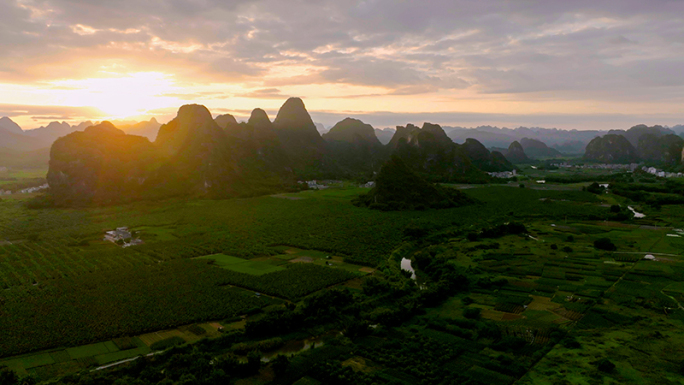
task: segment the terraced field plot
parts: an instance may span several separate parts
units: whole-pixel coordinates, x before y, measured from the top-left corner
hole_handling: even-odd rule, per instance
[[[214,254],[200,257],[196,259],[204,259],[213,261],[213,264],[222,268],[237,272],[258,276],[269,273],[286,270],[282,267],[265,262],[252,260],[247,260],[222,254]]]

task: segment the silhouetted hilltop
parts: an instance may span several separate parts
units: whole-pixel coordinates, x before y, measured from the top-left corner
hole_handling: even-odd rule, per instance
[[[67,204],[79,202],[93,202],[104,203],[138,198],[144,194],[146,181],[152,168],[158,165],[158,153],[148,139],[137,136],[127,135],[107,121],[96,126],[92,126],[83,131],[77,131],[55,140],[50,152],[50,165],[47,177],[51,194],[58,203]]]
[[[359,143],[363,142],[373,146],[381,146],[380,142],[375,135],[375,131],[371,125],[363,123],[361,120],[350,118],[346,118],[334,125],[327,133],[322,136],[327,142],[331,142],[335,141],[351,143]]]
[[[684,146],[684,139],[674,134],[669,134],[661,136],[654,134],[645,134],[640,136],[637,148],[637,153],[640,159],[644,161],[673,165],[681,162],[682,150]]]
[[[318,150],[324,143],[301,98],[289,98],[281,107],[273,123],[274,126],[285,139],[284,143],[287,147],[290,143],[293,145],[304,145]]]
[[[488,176],[475,166],[462,147],[454,143],[444,132],[439,125],[424,122],[423,129],[415,126],[398,127],[394,137],[387,147],[391,149],[396,142],[394,153],[398,156],[417,173],[432,181],[453,182],[482,182],[488,180]]]
[[[469,137],[462,146],[461,146],[473,164],[481,170],[488,172],[492,172],[511,171],[514,167],[500,152],[496,151],[491,152],[483,145],[478,141]]]
[[[417,134],[420,130],[420,128],[412,124],[407,124],[407,126],[397,126],[391,139],[386,146],[390,150],[396,149],[401,139],[404,139],[408,142],[414,134]]]
[[[220,197],[231,196],[250,195],[256,186],[266,182],[277,185],[283,181],[263,164],[263,159],[257,159],[253,138],[248,135],[239,137],[231,136],[230,132],[221,129],[212,118],[207,108],[200,105],[185,105],[180,108],[176,118],[161,127],[155,144],[169,158],[164,168],[154,178],[160,182],[154,184],[165,187],[156,190],[162,195],[165,190],[174,191],[179,194],[196,194]],[[240,131],[249,133],[250,128],[240,124]]]
[[[23,134],[24,132],[21,128],[21,127],[8,117],[4,117],[0,118],[0,130],[4,130],[11,133],[18,134]]]
[[[248,120],[248,124],[252,125],[255,129],[260,130],[271,130],[274,128],[273,124],[264,110],[259,108],[255,108],[251,113],[250,117]]]
[[[48,181],[53,196],[58,203],[67,204],[81,202],[109,203],[144,198],[167,197],[177,195],[194,195],[216,197],[248,196],[292,189],[295,185],[295,178],[273,132],[273,143],[251,135],[241,138],[232,136],[216,124],[206,107],[199,105],[187,105],[180,108],[176,118],[161,127],[156,141],[152,144],[145,138],[126,134],[108,122],[87,129],[83,132],[75,132],[55,142],[52,148]],[[239,125],[244,132],[253,133],[254,128],[245,123]]]
[[[559,151],[549,147],[543,142],[539,140],[527,138],[523,138],[519,141],[524,150],[526,155],[531,158],[535,159],[550,158],[562,157],[562,155]]]
[[[610,130],[607,134],[618,134],[623,136],[629,141],[632,146],[636,148],[638,146],[639,140],[642,135],[651,134],[659,137],[664,135],[675,134],[675,132],[669,129],[659,125],[652,126],[650,127],[642,124],[631,127],[631,128],[627,130]]]
[[[201,105],[194,104],[181,106],[176,117],[168,123],[161,126],[158,133],[155,143],[166,155],[170,156],[183,155],[182,153],[187,152],[188,147],[195,146],[215,145],[219,142],[225,141],[225,136],[222,130],[213,119],[208,109]]]
[[[353,201],[355,205],[382,210],[419,210],[435,208],[436,209],[457,207],[473,203],[473,200],[460,191],[435,185],[427,181],[408,168],[398,156],[392,156],[382,167],[376,179],[376,184],[369,193],[360,196]]]
[[[385,149],[375,135],[375,131],[372,126],[357,119],[346,118],[332,127],[330,131],[322,136],[327,141],[330,154],[340,171],[342,177],[359,177],[372,178],[372,173],[378,170],[385,157]]]
[[[514,163],[522,163],[529,162],[530,159],[527,156],[522,146],[518,141],[513,141],[510,145],[504,155],[509,162]]]
[[[598,137],[594,139],[587,145],[584,156],[585,160],[607,163],[630,163],[639,161],[636,150],[624,136],[615,134],[608,134],[602,137]]]
[[[322,139],[303,102],[300,98],[289,98],[279,110],[273,124],[281,144],[291,160],[293,168],[298,175],[305,179],[330,176],[334,175],[335,167],[331,159],[326,154],[326,142]]]
[[[218,115],[214,120],[220,128],[225,129],[226,129],[228,125],[237,125],[238,123],[234,116],[230,114],[224,114],[222,115]]]

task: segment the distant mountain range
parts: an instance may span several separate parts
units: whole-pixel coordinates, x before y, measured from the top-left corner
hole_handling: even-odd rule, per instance
[[[444,127],[449,137],[456,142],[462,142],[469,138],[476,139],[486,146],[491,147],[507,148],[514,141],[520,142],[524,138],[531,139],[543,142],[548,146],[566,154],[580,154],[584,152],[584,148],[588,142],[597,136],[602,136],[606,131],[590,130],[583,131],[579,130],[566,130],[542,128],[534,128],[520,127],[513,129],[488,126],[480,126],[475,128],[453,127]]]
[[[214,119],[206,108],[200,105],[185,105],[180,108],[175,119],[159,128],[155,140],[128,134],[106,122],[71,133],[56,140],[51,149],[50,168],[47,177],[52,198],[59,204],[105,203],[183,195],[218,197],[248,196],[302,188],[297,180],[336,178],[369,180],[393,154],[421,177],[431,181],[467,181],[484,182],[490,180],[485,171],[513,170],[513,166],[500,152],[491,152],[477,140],[470,139],[462,145],[454,143],[439,125],[426,123],[420,128],[410,125],[397,129],[389,143],[384,146],[379,140],[372,126],[351,118],[343,119],[322,137],[300,98],[290,98],[283,105],[272,122],[263,110],[255,108],[248,122],[238,123],[231,115],[221,115]]]
[[[21,167],[23,158],[32,165],[49,162],[47,147],[53,145],[53,164],[50,170],[51,185],[64,202],[74,196],[83,196],[86,200],[109,201],[124,198],[126,190],[111,189],[98,190],[106,184],[97,170],[73,172],[74,158],[84,167],[96,160],[109,163],[109,153],[117,159],[117,151],[132,151],[131,146],[145,156],[145,165],[137,164],[135,159],[120,160],[119,170],[135,169],[124,184],[121,179],[110,178],[128,186],[132,179],[139,180],[138,193],[125,198],[134,199],[155,195],[192,194],[236,196],[293,187],[296,180],[331,178],[373,179],[382,164],[394,154],[421,177],[431,181],[458,182],[484,182],[490,178],[486,173],[512,170],[517,163],[582,154],[587,161],[622,162],[644,161],[666,163],[680,163],[683,141],[677,134],[684,134],[684,126],[666,127],[637,125],[628,130],[588,131],[520,127],[513,129],[484,126],[470,129],[426,123],[421,128],[411,124],[378,130],[358,119],[346,118],[328,130],[312,120],[301,99],[291,97],[283,105],[272,122],[262,109],[255,109],[247,122],[239,123],[230,113],[213,117],[205,107],[193,105],[182,106],[176,118],[167,124],[160,124],[156,119],[140,122],[108,122],[97,124],[89,121],[74,125],[58,121],[32,130],[23,130],[7,116],[0,120],[0,166]],[[82,178],[96,178],[100,186],[88,193],[68,187],[89,185]]]

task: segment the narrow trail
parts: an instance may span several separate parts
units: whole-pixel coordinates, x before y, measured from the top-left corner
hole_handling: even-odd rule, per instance
[[[96,368],[91,370],[90,372],[98,371],[101,370],[116,366],[129,362],[136,360],[142,356],[138,356],[136,357],[135,357],[119,361],[102,366]],[[145,357],[147,357],[151,356],[165,352],[165,350],[163,351],[155,352],[145,355]]]
[[[675,302],[680,310],[684,310],[684,307],[673,297],[665,293],[663,288],[663,290],[660,291],[662,294],[671,299]]]
[[[667,256],[677,257],[681,255],[677,254],[675,254],[659,253],[647,251],[643,251],[641,252],[614,252],[614,254],[650,254],[656,256],[656,255]]]

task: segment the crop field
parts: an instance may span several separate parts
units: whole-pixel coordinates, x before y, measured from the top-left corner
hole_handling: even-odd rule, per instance
[[[120,361],[151,353],[157,343],[174,338],[181,342],[193,343],[203,338],[221,336],[216,327],[223,326],[217,322],[212,322],[181,326],[175,329],[164,330],[132,337],[123,337],[99,343],[90,344],[64,349],[59,348],[35,353],[31,353],[7,359],[0,359],[0,366],[5,366],[22,375],[30,375],[37,379],[48,379],[57,375],[66,374],[75,369],[87,369]],[[227,322],[226,327],[231,326]]]
[[[384,380],[416,384],[416,379],[458,373],[496,383],[552,384],[564,380],[576,385],[593,376],[618,383],[653,383],[659,376],[676,383],[676,364],[669,357],[684,357],[678,332],[684,325],[684,239],[676,229],[684,227],[684,211],[675,204],[656,209],[647,205],[634,205],[646,218],[617,221],[611,216],[609,203],[632,204],[626,198],[608,194],[604,198],[565,183],[562,189],[501,186],[472,187],[461,190],[478,201],[475,205],[454,209],[401,212],[372,211],[353,206],[349,201],[366,189],[346,188],[230,200],[172,200],[72,209],[25,209],[22,199],[2,199],[0,207],[0,257],[0,364],[41,379],[132,357],[175,344],[217,337],[217,319],[229,330],[253,330],[246,325],[312,299],[343,286],[364,302],[351,308],[371,324],[393,325],[354,340],[354,362],[363,362],[363,370]],[[471,285],[405,319],[395,314],[415,306],[402,296],[412,293],[429,303],[432,287],[455,278],[439,279],[417,270],[419,282],[427,282],[426,288],[411,288],[410,279],[398,273],[401,258],[418,260],[422,254],[466,274]],[[127,225],[145,244],[126,248],[102,240],[105,230]],[[524,233],[489,236],[487,230],[512,222],[525,224]],[[609,374],[597,372],[596,363],[608,355],[618,368]],[[613,252],[596,249],[595,240],[607,238],[617,247]],[[373,296],[366,281],[387,281],[379,287],[389,291]],[[643,260],[646,254],[655,255],[656,261]],[[346,348],[330,347],[329,351],[343,352]]]
[[[260,261],[252,260],[247,260],[222,254],[215,254],[211,255],[199,257],[197,259],[205,259],[210,261],[217,266],[236,272],[257,276],[269,273],[285,270],[284,268],[279,266]]]
[[[470,293],[455,296],[427,312],[430,319],[456,320],[463,317],[469,309],[478,309],[481,318],[496,322],[512,335],[524,338],[531,344],[545,344],[552,329],[561,328],[582,346],[558,344],[522,378],[521,384],[553,384],[565,381],[572,384],[583,384],[587,378],[605,375],[597,373],[596,362],[607,357],[617,364],[617,369],[608,376],[618,383],[657,383],[659,378],[667,378],[675,383],[682,378],[670,373],[677,371],[678,362],[673,362],[670,357],[684,357],[680,333],[684,308],[680,307],[684,289],[684,250],[678,238],[665,237],[672,229],[644,229],[639,226],[604,226],[600,223],[576,222],[561,225],[546,221],[529,223],[528,234],[498,238],[495,243],[487,240],[475,242],[456,238],[446,244],[429,246],[427,252],[447,258],[454,263],[505,280],[503,285],[477,289]],[[615,253],[596,250],[591,245],[597,237],[610,237],[619,249]],[[459,361],[462,369],[487,360],[487,349],[469,353],[468,363]],[[450,333],[471,340],[473,332],[457,323],[457,327],[445,327]],[[643,256],[654,253],[659,256],[655,261],[643,260]],[[643,341],[649,341],[642,350],[638,345]],[[645,360],[645,355],[652,355],[652,360]],[[505,375],[506,370],[498,369],[499,373]],[[625,260],[624,255],[633,256]]]

